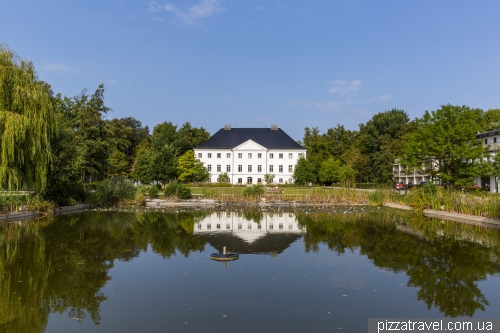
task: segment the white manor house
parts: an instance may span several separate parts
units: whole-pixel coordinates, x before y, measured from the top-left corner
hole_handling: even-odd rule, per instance
[[[244,184],[248,185],[260,183],[265,184],[264,174],[274,174],[273,182],[278,184],[293,183],[293,175],[298,159],[306,156],[306,149],[300,145],[275,124],[269,128],[233,128],[229,125],[226,125],[204,143],[194,148],[195,157],[202,162],[209,172],[209,182],[217,182],[221,173],[227,173],[232,184]]]

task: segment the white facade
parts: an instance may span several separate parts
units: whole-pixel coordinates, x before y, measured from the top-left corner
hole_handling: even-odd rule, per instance
[[[195,157],[202,162],[210,174],[209,182],[217,182],[220,174],[225,172],[229,176],[231,184],[244,184],[248,185],[260,183],[265,184],[264,177],[265,174],[274,174],[273,184],[293,183],[293,175],[298,159],[306,156],[306,149],[269,149],[250,139],[245,142],[233,148],[194,148]]]

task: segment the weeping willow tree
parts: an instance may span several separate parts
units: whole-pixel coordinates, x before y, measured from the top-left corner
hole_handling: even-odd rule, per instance
[[[0,188],[12,190],[17,190],[23,187],[31,189],[43,190],[46,185],[46,176],[51,158],[50,147],[50,135],[56,128],[52,102],[52,93],[49,85],[38,79],[33,64],[29,61],[21,58],[5,46],[0,44]]]

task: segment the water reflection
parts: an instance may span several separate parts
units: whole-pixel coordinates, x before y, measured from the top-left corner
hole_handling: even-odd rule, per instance
[[[0,226],[0,332],[45,332],[49,313],[66,313],[75,320],[90,320],[97,326],[101,321],[100,305],[110,297],[101,291],[111,278],[116,261],[130,261],[149,249],[166,259],[176,255],[187,257],[194,252],[204,252],[208,244],[220,251],[224,245],[231,251],[247,254],[268,253],[274,256],[285,251],[295,242],[302,240],[306,253],[319,252],[322,243],[339,255],[357,250],[379,268],[397,273],[404,273],[409,277],[408,286],[419,288],[416,297],[427,304],[428,309],[438,308],[444,316],[473,316],[477,310],[485,310],[490,303],[477,284],[499,271],[500,237],[498,231],[426,219],[392,211],[346,214],[273,212],[251,212],[131,213],[109,212],[89,212],[66,216],[35,223],[14,223]]]

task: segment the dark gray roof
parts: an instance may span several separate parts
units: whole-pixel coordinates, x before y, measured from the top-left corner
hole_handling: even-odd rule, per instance
[[[233,148],[249,140],[250,139],[263,146],[270,149],[305,149],[301,146],[282,130],[281,129],[273,130],[269,128],[233,128],[228,130],[221,129],[205,142],[197,147],[195,148]]]
[[[489,131],[491,132],[480,133],[476,134],[476,138],[479,139],[486,138],[492,136],[494,136],[500,134],[500,130]]]

